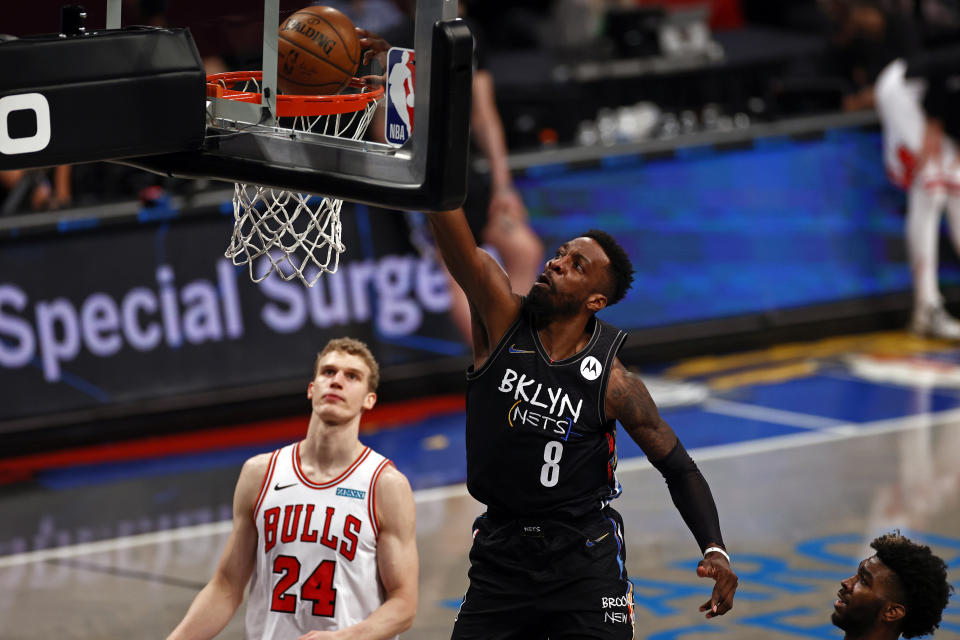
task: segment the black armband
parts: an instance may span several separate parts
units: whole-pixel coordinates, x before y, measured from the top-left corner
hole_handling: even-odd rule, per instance
[[[651,463],[664,477],[674,503],[686,524],[693,534],[702,552],[711,544],[723,546],[717,509],[709,487],[695,463],[678,440],[674,448],[665,457]]]

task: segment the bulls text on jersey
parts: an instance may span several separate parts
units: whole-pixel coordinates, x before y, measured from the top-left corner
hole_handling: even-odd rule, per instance
[[[362,525],[361,521],[353,515],[347,515],[343,521],[339,536],[332,532],[335,515],[335,507],[326,507],[322,530],[314,526],[312,522],[316,505],[312,504],[289,504],[284,506],[282,512],[279,506],[267,509],[263,511],[264,527],[264,553],[269,552],[278,541],[278,534],[280,543],[290,543],[296,541],[321,544],[335,551],[348,560],[353,560],[356,553],[358,538]],[[301,513],[304,525],[300,526]]]

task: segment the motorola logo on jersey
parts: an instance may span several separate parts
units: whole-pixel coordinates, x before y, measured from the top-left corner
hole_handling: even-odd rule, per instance
[[[583,402],[582,396],[574,402],[569,394],[559,387],[545,387],[534,378],[517,372],[510,368],[506,368],[502,380],[497,388],[500,392],[512,395],[515,402],[508,411],[507,420],[509,426],[513,427],[519,425],[541,430],[568,439],[570,435],[581,435],[573,432],[573,427],[579,419]]]
[[[321,544],[337,552],[347,560],[354,560],[358,545],[358,538],[363,522],[349,513],[340,524],[334,507],[326,507],[321,530],[318,526],[313,526],[312,522],[316,505],[312,504],[289,504],[282,507],[274,507],[263,511],[264,533],[264,553],[268,552],[279,542],[287,544],[296,541]]]
[[[593,356],[588,356],[581,362],[580,371],[581,375],[586,379],[590,381],[596,380],[602,374],[602,366],[597,358]]]

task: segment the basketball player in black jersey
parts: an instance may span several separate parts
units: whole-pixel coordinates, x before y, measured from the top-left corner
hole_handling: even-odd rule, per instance
[[[488,508],[475,522],[469,585],[452,633],[455,639],[633,638],[632,586],[626,574],[622,519],[608,504],[622,491],[616,477],[615,421],[619,421],[666,479],[672,499],[705,555],[696,573],[716,580],[711,599],[699,608],[709,619],[731,610],[737,581],[723,544],[716,507],[706,481],[656,407],[640,378],[628,372],[616,357],[626,335],[594,315],[623,297],[633,278],[629,257],[609,234],[594,230],[563,244],[525,298],[513,292],[508,276],[492,257],[477,246],[462,212],[429,213],[432,228],[446,265],[469,299],[472,317],[474,365],[467,372],[467,483],[470,493]]]

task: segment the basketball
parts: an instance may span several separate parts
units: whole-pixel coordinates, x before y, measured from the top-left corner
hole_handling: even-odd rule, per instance
[[[295,12],[284,21],[279,30],[278,51],[278,87],[285,94],[325,95],[336,94],[344,89],[357,72],[360,59],[360,44],[353,25],[348,17],[336,9],[325,6],[309,6]]]

